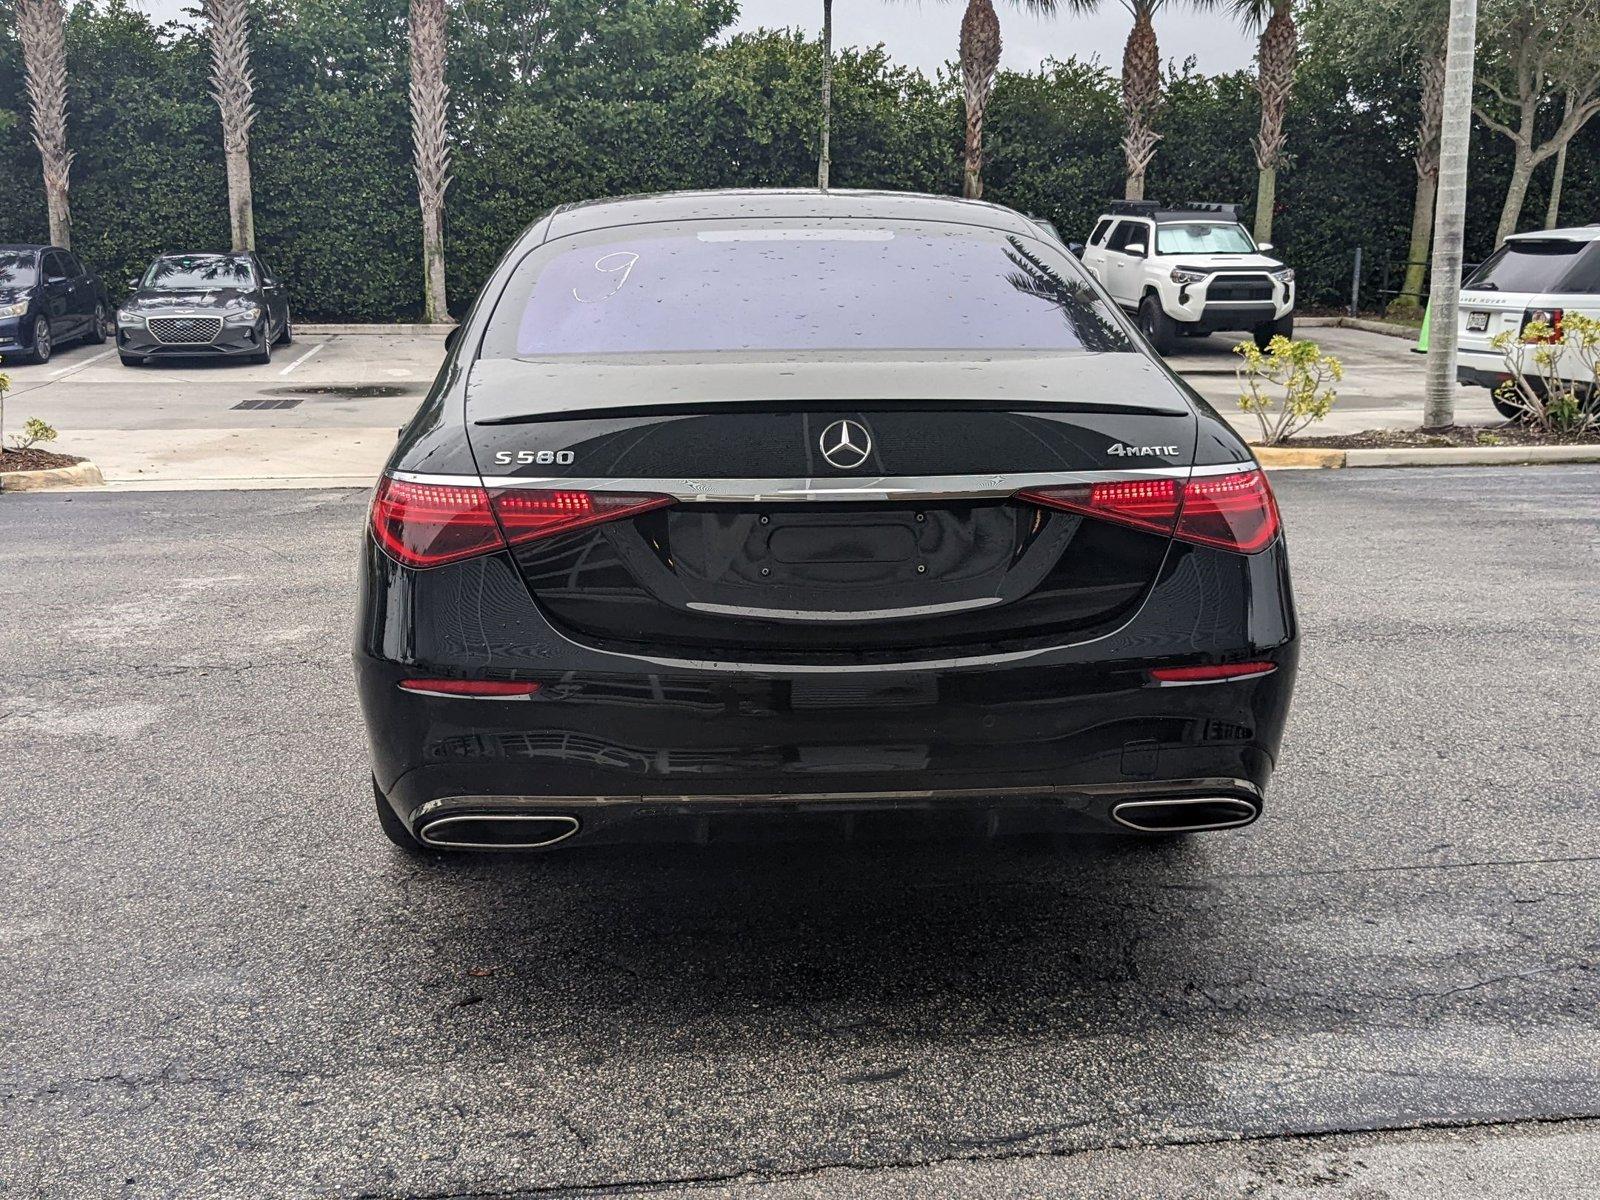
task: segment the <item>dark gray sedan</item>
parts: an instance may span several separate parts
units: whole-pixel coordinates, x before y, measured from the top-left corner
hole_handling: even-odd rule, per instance
[[[225,253],[198,253],[163,255],[155,260],[140,279],[132,282],[133,293],[117,312],[117,342],[122,363],[136,366],[155,357],[242,357],[257,363],[270,363],[273,347],[292,342],[292,325],[284,286],[254,252]]]

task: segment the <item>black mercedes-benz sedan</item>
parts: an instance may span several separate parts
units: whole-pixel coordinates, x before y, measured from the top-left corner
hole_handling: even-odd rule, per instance
[[[1261,812],[1296,673],[1297,629],[1280,518],[1265,476],[1232,428],[1168,370],[1057,239],[1031,219],[985,202],[873,192],[745,191],[669,194],[561,207],[535,223],[501,260],[457,332],[433,389],[402,435],[372,499],[355,654],[382,831],[406,849],[536,848],[639,839],[765,836],[772,825],[902,829],[911,815],[983,832],[1063,826],[1159,834],[1245,826]]]
[[[158,257],[132,285],[133,292],[116,313],[118,351],[124,365],[138,365],[156,357],[240,357],[259,364],[270,363],[274,346],[290,344],[294,333],[284,287],[254,252],[169,254]]]
[[[112,334],[111,305],[103,282],[69,251],[59,247],[31,245],[0,245],[0,357],[17,357],[33,363],[48,363],[56,348],[79,337],[90,343],[102,343]]]

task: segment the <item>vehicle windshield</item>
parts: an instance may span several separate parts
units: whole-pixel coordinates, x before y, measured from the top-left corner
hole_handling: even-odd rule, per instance
[[[247,288],[254,285],[253,275],[248,259],[216,255],[161,258],[148,269],[141,286],[145,289],[158,291],[199,290],[222,288]]]
[[[1248,232],[1235,222],[1185,222],[1174,224],[1159,224],[1157,228],[1157,252],[1162,255],[1177,254],[1248,254],[1257,252],[1257,247]]]
[[[1564,239],[1510,241],[1484,261],[1463,286],[1463,290],[1494,290],[1506,292],[1536,292],[1559,291],[1565,278],[1578,261],[1580,254],[1590,243]]]
[[[491,357],[733,351],[764,352],[851,350],[1131,350],[1130,340],[1074,260],[1047,241],[969,226],[900,223],[835,222],[660,224],[603,230],[557,241],[532,253],[513,277],[490,323],[483,353]]]
[[[37,282],[37,256],[35,252],[0,251],[0,287],[28,287]]]

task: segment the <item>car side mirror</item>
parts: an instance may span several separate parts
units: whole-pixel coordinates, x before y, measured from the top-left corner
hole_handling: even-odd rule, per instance
[[[453,350],[459,339],[461,327],[458,323],[448,331],[445,336],[445,347],[447,351]]]
[[[1067,244],[1068,252],[1081,259],[1085,250],[1085,245],[1081,242],[1071,242]]]
[[[1264,253],[1274,249],[1274,244],[1270,242],[1263,242],[1258,244],[1257,251]]]
[[[130,291],[138,291],[140,286],[141,280],[137,277],[127,279],[127,286]]]
[[[1130,256],[1141,257],[1146,257],[1147,246],[1143,243],[1134,242],[1129,244],[1125,248],[1125,253]]]

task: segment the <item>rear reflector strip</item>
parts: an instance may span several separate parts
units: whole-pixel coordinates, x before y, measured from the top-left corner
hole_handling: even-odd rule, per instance
[[[1148,671],[1151,682],[1156,686],[1179,686],[1248,679],[1266,675],[1276,671],[1276,664],[1266,661],[1243,663],[1196,666],[1153,668]]]
[[[399,682],[400,689],[417,694],[457,698],[503,700],[527,700],[542,690],[542,684],[535,682],[522,682],[448,679],[406,679]]]

